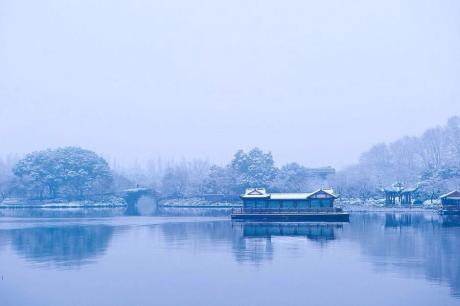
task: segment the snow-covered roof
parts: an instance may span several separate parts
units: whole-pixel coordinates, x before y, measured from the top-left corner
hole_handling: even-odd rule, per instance
[[[247,188],[244,195],[240,196],[243,198],[267,198],[271,195],[269,193],[268,195],[265,189],[266,188]]]
[[[149,191],[150,189],[142,187],[137,187],[135,188],[131,188],[123,190],[123,192],[129,193],[133,193]]]
[[[440,196],[440,198],[460,198],[460,192],[456,190],[451,192],[450,192],[446,194]]]
[[[403,193],[408,192],[414,192],[418,190],[418,188],[416,187],[414,188],[407,188],[402,191]]]
[[[335,198],[337,198],[332,189],[320,189],[310,193],[267,193],[264,188],[247,188],[244,195],[241,195],[241,197],[246,199],[251,198],[269,198],[273,200],[305,200],[314,195],[320,193],[324,193]]]
[[[312,193],[312,195],[322,191],[323,192],[324,192],[336,198],[338,197],[335,194],[333,189],[331,188],[329,189],[320,189]]]
[[[306,199],[312,194],[310,193],[271,193],[270,195],[270,199],[277,200],[299,200]]]
[[[405,187],[402,183],[398,182],[397,182],[388,187],[382,188],[379,189],[383,192],[400,193],[409,193],[414,192],[418,190],[418,187]]]

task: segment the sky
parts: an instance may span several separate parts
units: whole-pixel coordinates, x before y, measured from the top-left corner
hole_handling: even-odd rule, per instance
[[[231,159],[236,150],[257,147],[272,152],[278,164],[295,161],[308,166],[332,166],[340,168],[357,161],[361,153],[376,143],[391,141],[405,135],[418,135],[428,128],[445,122],[449,117],[460,114],[460,0],[306,1],[261,1],[97,0],[44,0],[40,1],[0,0],[0,155],[21,154],[50,147],[73,145],[87,148],[126,164],[153,159],[207,158],[220,165]]]

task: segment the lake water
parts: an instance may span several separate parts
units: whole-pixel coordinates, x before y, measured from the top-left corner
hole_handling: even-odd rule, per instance
[[[428,305],[460,305],[460,220],[454,217],[444,218],[434,213],[374,213],[352,214],[350,223],[340,224],[278,223],[231,223],[225,210],[173,209],[143,215],[137,212],[133,214],[122,209],[92,210],[0,210],[0,305],[250,305]]]

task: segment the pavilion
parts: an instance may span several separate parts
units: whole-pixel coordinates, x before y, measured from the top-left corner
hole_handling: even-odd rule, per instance
[[[405,187],[402,183],[398,182],[386,188],[382,188],[381,190],[385,195],[385,205],[394,205],[398,204],[403,205],[409,205],[413,203],[414,194],[418,188],[411,188]]]

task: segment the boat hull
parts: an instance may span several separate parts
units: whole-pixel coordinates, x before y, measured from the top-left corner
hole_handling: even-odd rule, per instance
[[[294,222],[298,221],[303,222],[349,222],[349,213],[339,212],[332,212],[330,213],[235,213],[231,214],[231,219],[237,221],[271,221],[278,222],[283,221],[290,222]]]

